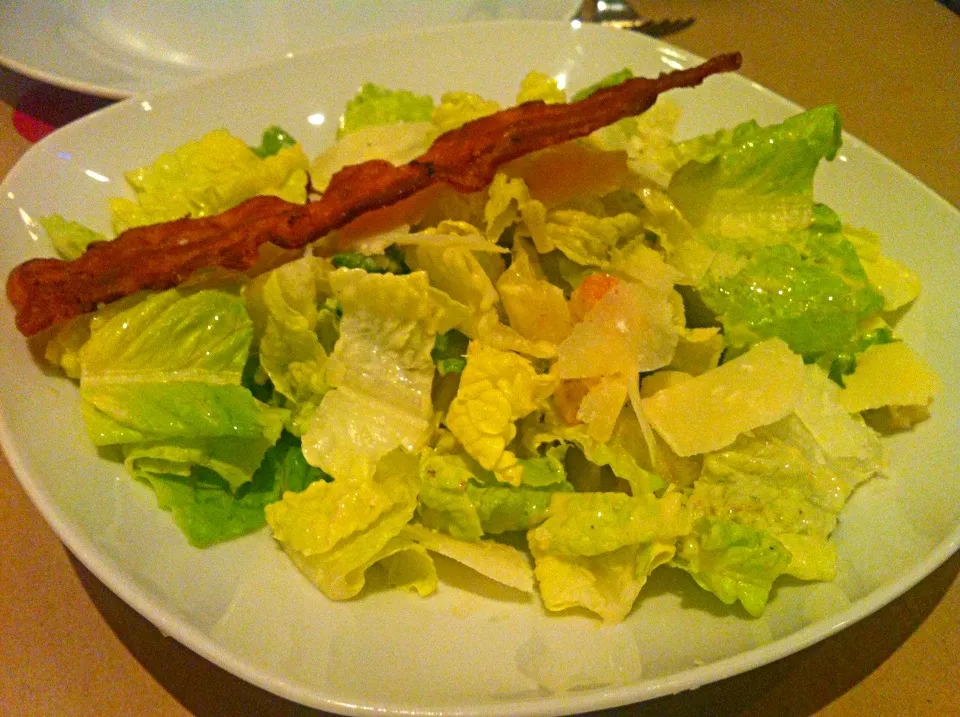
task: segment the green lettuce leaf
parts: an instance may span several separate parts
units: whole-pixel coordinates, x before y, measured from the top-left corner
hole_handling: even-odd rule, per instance
[[[599,90],[604,88],[618,85],[625,81],[634,77],[633,71],[629,68],[623,68],[604,77],[598,81],[580,90],[574,94],[571,100],[575,102],[585,99]]]
[[[533,414],[519,424],[520,439],[524,447],[530,451],[542,450],[542,445],[558,443],[562,446],[575,446],[579,448],[588,463],[597,467],[608,467],[616,477],[628,483],[634,496],[661,490],[667,485],[661,477],[644,467],[650,463],[641,427],[634,411],[626,407],[620,414],[608,441],[602,442],[592,439],[585,424],[567,425],[551,411]],[[580,486],[583,476],[574,476],[571,471],[570,479]]]
[[[452,329],[436,336],[434,347],[431,352],[431,356],[440,375],[444,376],[449,373],[462,373],[466,363],[465,357],[470,338],[456,329]]]
[[[694,533],[683,540],[673,563],[690,573],[701,587],[714,594],[724,603],[729,605],[739,600],[750,615],[759,616],[767,603],[774,581],[785,571],[791,560],[791,554],[782,543],[765,531],[727,520],[711,518],[699,520],[695,525]]]
[[[864,319],[883,309],[883,298],[870,284],[853,246],[835,227],[835,214],[820,206],[815,214],[816,220],[808,229],[783,234],[778,240],[754,246],[738,271],[729,276],[708,278],[699,288],[700,296],[705,304],[719,316],[728,344],[739,350],[771,336],[781,338],[796,352],[811,360],[826,354],[834,355],[843,351]]]
[[[88,245],[95,242],[107,241],[107,237],[75,221],[68,220],[57,213],[38,219],[53,244],[55,250],[61,258],[68,260],[76,259],[85,252]]]
[[[240,297],[226,291],[211,289],[190,293],[178,289],[158,293],[91,326],[91,337],[79,351],[81,406],[88,432],[96,445],[124,444],[175,439],[224,438],[276,441],[286,413],[261,404],[240,384],[254,329]]]
[[[267,505],[280,499],[286,491],[301,492],[315,480],[324,478],[322,472],[307,464],[303,457],[299,439],[285,432],[275,445],[268,449],[248,482],[233,490],[217,471],[215,462],[211,467],[192,457],[185,463],[180,462],[183,456],[177,453],[178,446],[144,448],[132,447],[127,454],[127,464],[134,476],[148,483],[154,491],[160,508],[171,511],[175,522],[193,546],[204,547],[235,538],[262,528],[266,523],[264,510]],[[224,460],[236,462],[237,456],[229,450],[222,450]],[[245,447],[236,441],[232,447],[243,451]],[[178,469],[187,467],[192,462],[186,473]],[[225,441],[219,448],[230,447]],[[169,459],[175,454],[175,462]]]
[[[634,496],[616,492],[593,492],[589,493],[558,493],[553,495],[547,520],[528,533],[528,542],[535,552],[565,556],[594,556],[614,551],[625,546],[652,542],[656,540],[670,540],[688,534],[691,528],[689,516],[678,493],[670,492],[659,498],[650,493]]]
[[[347,103],[338,133],[338,138],[364,128],[373,126],[386,125],[403,122],[429,122],[434,112],[434,101],[429,95],[418,95],[405,90],[391,90],[372,83],[364,83],[358,93]]]
[[[292,411],[288,427],[295,435],[302,435],[329,387],[326,381],[327,345],[332,346],[338,332],[339,321],[333,308],[326,305],[327,277],[331,269],[327,261],[314,257],[305,257],[281,266],[263,275],[245,288],[244,296],[248,310],[260,326],[259,363],[277,392],[283,397],[282,406]]]
[[[461,451],[450,453],[432,453],[421,458],[420,473],[422,481],[418,510],[423,524],[442,531],[462,540],[478,540],[482,535],[529,529],[545,519],[552,493],[574,490],[566,480],[562,459],[565,448],[550,450],[545,456],[518,460],[523,469],[524,483],[517,487],[499,482],[493,473],[484,469],[472,458]]]
[[[297,141],[283,129],[275,125],[266,129],[262,135],[261,144],[250,149],[261,159],[278,154],[282,148],[296,145]]]
[[[535,573],[545,608],[556,611],[581,605],[609,621],[622,620],[629,612],[650,572],[674,557],[676,540],[691,531],[690,518],[678,493],[669,492],[659,499],[650,494],[634,497],[621,493],[556,493],[552,499],[547,519],[528,533],[528,542],[535,560]]]
[[[794,415],[740,436],[731,447],[705,455],[702,470],[687,503],[698,521],[695,531],[678,552],[677,564],[692,573],[697,582],[729,604],[738,598],[751,615],[762,611],[774,579],[782,573],[806,580],[831,580],[836,571],[836,549],[830,538],[839,513],[855,486],[884,470],[884,457],[876,434],[844,411],[838,404],[839,389],[817,366],[807,366],[802,395]]]
[[[681,156],[690,159],[674,174],[667,191],[685,218],[702,232],[723,237],[759,236],[765,233],[805,229],[811,223],[813,207],[812,191],[814,174],[822,159],[833,159],[841,143],[841,128],[837,107],[825,106],[796,115],[777,125],[762,127],[751,121],[728,130],[690,140],[680,145]]]

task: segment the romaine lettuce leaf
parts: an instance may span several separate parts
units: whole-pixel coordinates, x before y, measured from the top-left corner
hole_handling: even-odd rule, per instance
[[[170,152],[164,153],[152,164],[126,173],[126,179],[136,193],[136,199],[115,198],[110,201],[114,232],[118,233],[132,227],[174,220],[187,216],[201,217],[220,213],[259,193],[275,195],[292,202],[303,203],[306,199],[306,186],[308,161],[299,145],[285,146],[272,155],[261,158],[240,139],[231,135],[225,130],[215,130]]]
[[[573,323],[564,293],[560,288],[538,275],[528,252],[518,248],[520,240],[515,240],[515,252],[510,267],[499,276],[496,287],[511,327],[524,337],[533,341],[546,341],[557,345],[570,334]]]
[[[785,571],[791,560],[791,554],[782,543],[767,532],[747,525],[717,518],[710,518],[697,521],[693,534],[682,540],[673,564],[689,572],[701,587],[717,596],[723,603],[730,605],[739,600],[750,615],[759,616],[767,603],[774,581]]]
[[[584,493],[556,494],[552,499],[548,519],[528,533],[528,542],[536,562],[535,573],[545,607],[553,612],[581,605],[609,621],[621,620],[628,614],[650,571],[673,558],[677,538],[691,531],[690,518],[678,493],[668,492],[661,500],[650,494],[634,497],[619,493]]]
[[[274,125],[269,127],[263,132],[260,145],[251,147],[251,150],[261,159],[278,154],[285,147],[293,146],[297,144],[296,140],[281,127]]]
[[[371,477],[380,458],[399,446],[414,452],[423,446],[430,435],[432,412],[431,392],[435,368],[431,356],[437,334],[445,332],[461,319],[454,305],[439,303],[443,295],[430,287],[423,271],[405,275],[371,274],[358,269],[339,269],[330,275],[330,285],[341,306],[340,337],[327,363],[326,382],[333,388],[325,393],[304,437],[304,451],[308,461],[340,480],[362,480]]]
[[[364,83],[358,93],[347,104],[338,129],[338,138],[364,128],[406,122],[412,123],[429,121],[434,111],[434,100],[428,95],[417,95],[407,90],[391,90],[372,83]]]
[[[524,471],[515,454],[507,448],[516,434],[515,421],[536,409],[539,402],[551,394],[556,382],[550,375],[538,374],[531,362],[518,354],[489,347],[473,340],[468,347],[467,360],[456,396],[451,403],[445,421],[447,428],[460,442],[468,454],[487,470],[493,471],[499,479],[512,485],[521,485]]]
[[[650,109],[639,115],[622,119],[591,134],[589,140],[606,151],[625,151],[628,167],[636,174],[662,187],[667,185],[681,164],[683,156],[672,138],[681,113],[679,107],[662,97]]]
[[[466,92],[449,92],[442,95],[440,104],[433,110],[431,121],[435,127],[431,134],[431,139],[451,130],[455,129],[471,121],[494,113],[500,110],[500,105],[495,101],[486,99],[477,94]]]
[[[668,491],[661,499],[650,493],[633,496],[617,492],[573,493],[555,493],[552,498],[547,519],[528,533],[528,543],[536,553],[570,557],[598,555],[611,552],[625,546],[652,542],[656,540],[668,541],[689,533],[691,529],[690,516],[679,493]]]
[[[326,381],[327,352],[322,337],[328,341],[336,335],[339,321],[333,310],[324,303],[327,297],[323,294],[331,268],[327,261],[314,257],[305,257],[281,266],[259,277],[245,288],[244,296],[248,310],[261,325],[258,351],[260,366],[272,383],[276,392],[284,397],[283,406],[292,411],[288,429],[301,436],[329,387]]]
[[[108,240],[104,235],[89,228],[78,222],[66,219],[57,213],[37,219],[50,239],[58,255],[65,260],[74,260],[83,254],[89,244]]]
[[[596,92],[597,90],[618,85],[625,81],[634,77],[633,71],[629,68],[623,68],[604,77],[592,84],[576,92],[571,99],[575,102],[585,99]]]
[[[883,309],[883,297],[871,287],[852,245],[841,233],[824,230],[815,224],[806,230],[783,235],[783,241],[756,246],[737,272],[728,277],[709,279],[700,286],[700,296],[706,305],[717,314],[729,345],[740,349],[767,338],[778,337],[787,342],[794,351],[812,359],[822,355],[840,353],[855,334],[861,321]]]
[[[529,529],[545,519],[552,493],[559,491],[573,491],[572,486],[567,482],[562,459],[565,446],[547,450],[546,455],[517,461],[523,470],[523,483],[518,486],[505,485],[468,455],[458,450],[451,453],[439,451],[423,455],[420,462],[421,487],[418,511],[424,524],[462,540],[478,540],[482,535]]]
[[[816,366],[808,366],[804,388],[796,414],[740,437],[730,448],[705,455],[702,470],[688,501],[693,514],[702,519],[678,553],[677,564],[691,572],[699,583],[729,604],[738,598],[752,615],[760,614],[773,581],[781,573],[808,580],[829,580],[835,576],[837,550],[829,539],[841,509],[855,486],[883,469],[883,454],[873,432],[844,413],[837,404],[837,388]]]
[[[96,445],[123,444],[176,439],[225,438],[276,441],[286,412],[261,405],[240,382],[254,330],[241,298],[227,291],[210,289],[191,293],[179,289],[158,293],[93,325],[90,338],[79,351],[81,407],[89,434]]]
[[[649,470],[650,461],[641,427],[634,411],[628,408],[622,409],[609,439],[603,442],[595,440],[583,424],[569,425],[558,418],[553,411],[545,411],[532,414],[518,424],[521,443],[527,451],[539,451],[546,444],[572,445],[580,449],[588,462],[597,467],[608,467],[617,478],[626,482],[630,487],[632,495],[639,495],[659,490],[666,485],[662,478]],[[570,474],[570,480],[579,483],[581,477]]]
[[[667,191],[685,218],[701,232],[725,237],[760,236],[769,232],[776,233],[807,228],[813,217],[813,177],[821,159],[833,159],[841,144],[841,129],[837,107],[823,106],[794,116],[777,125],[762,127],[751,121],[712,135],[702,136],[680,144],[680,150],[684,158],[690,158],[673,176]]]
[[[186,536],[191,545],[202,547],[232,539],[259,529],[266,524],[265,506],[279,499],[287,491],[300,492],[314,481],[323,478],[322,472],[305,463],[298,439],[286,432],[265,454],[244,442],[222,439],[218,442],[194,442],[182,445],[133,446],[126,449],[126,463],[132,474],[148,483],[156,494],[159,507],[172,512],[174,520]],[[256,467],[249,480],[234,491],[223,477],[223,465],[230,464],[244,471],[255,463]],[[238,466],[248,458],[247,465]]]
[[[540,72],[533,71],[527,74],[522,81],[515,103],[517,105],[532,101],[540,100],[548,104],[566,103],[566,96],[564,91],[558,87],[556,79]]]
[[[313,483],[300,493],[286,492],[281,500],[266,506],[266,517],[275,537],[297,566],[325,595],[335,600],[348,599],[358,594],[365,584],[367,568],[398,550],[409,549],[409,543],[389,545],[413,516],[416,507],[419,482],[416,457],[397,449],[382,457],[371,477]]]

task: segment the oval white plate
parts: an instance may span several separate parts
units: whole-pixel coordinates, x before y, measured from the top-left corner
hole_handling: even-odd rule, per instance
[[[208,73],[234,69],[337,43],[345,38],[400,29],[413,29],[463,22],[528,19],[563,20],[570,18],[579,6],[578,0],[185,0],[155,2],[149,0],[0,0],[0,64],[33,78],[81,92],[117,99],[165,89]]]
[[[960,544],[958,327],[952,308],[960,304],[958,285],[960,216],[954,208],[889,161],[849,136],[838,159],[821,170],[817,194],[851,223],[880,231],[887,252],[920,272],[925,292],[903,325],[904,334],[941,374],[945,388],[930,421],[890,441],[893,476],[860,489],[842,516],[837,534],[841,570],[835,583],[780,584],[764,617],[751,619],[702,592],[679,570],[656,571],[627,622],[610,628],[582,615],[547,616],[536,600],[525,600],[456,572],[427,600],[394,592],[373,592],[348,603],[331,603],[303,579],[265,531],[210,550],[190,549],[147,488],[130,481],[116,464],[100,459],[83,432],[74,385],[44,370],[14,328],[10,304],[0,301],[0,428],[5,452],[26,490],[64,542],[101,580],[162,630],[229,671],[282,696],[331,711],[355,714],[545,715],[577,712],[633,702],[690,688],[756,667],[816,642],[888,603],[942,563]],[[362,41],[113,106],[57,131],[30,150],[0,188],[0,274],[29,257],[52,253],[32,219],[55,211],[106,231],[106,199],[124,191],[122,171],[152,161],[161,152],[222,125],[253,144],[268,124],[281,124],[314,155],[330,143],[343,105],[363,80],[437,95],[448,89],[467,89],[511,103],[522,76],[531,68],[550,73],[575,90],[625,65],[646,76],[699,60],[662,42],[634,34],[548,23],[512,23],[431,30]],[[723,76],[670,96],[685,109],[680,134],[687,136],[755,118],[762,123],[778,122],[799,108],[739,76]]]

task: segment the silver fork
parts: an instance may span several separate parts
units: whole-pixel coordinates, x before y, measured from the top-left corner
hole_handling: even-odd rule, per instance
[[[618,0],[585,0],[573,19],[600,24],[606,26],[640,32],[649,36],[659,38],[674,34],[692,25],[695,21],[694,17],[658,19],[640,17],[629,3]]]

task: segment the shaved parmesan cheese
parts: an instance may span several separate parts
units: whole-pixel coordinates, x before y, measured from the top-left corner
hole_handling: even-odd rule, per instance
[[[534,593],[533,571],[525,554],[511,546],[491,540],[464,541],[415,523],[410,523],[403,528],[404,534],[430,551],[443,555],[464,565],[492,580],[526,593]]]
[[[805,373],[802,358],[790,350],[785,342],[778,339],[770,339],[756,345],[745,354],[721,366],[678,384],[665,388],[642,400],[643,410],[651,425],[678,456],[689,456],[720,449],[730,444],[743,432],[775,422],[792,413],[801,395]]]
[[[939,378],[928,365],[903,342],[871,345],[857,359],[857,365],[853,373],[844,378],[845,389],[840,392],[838,400],[843,407],[851,413],[888,406],[927,406],[941,389]]]

